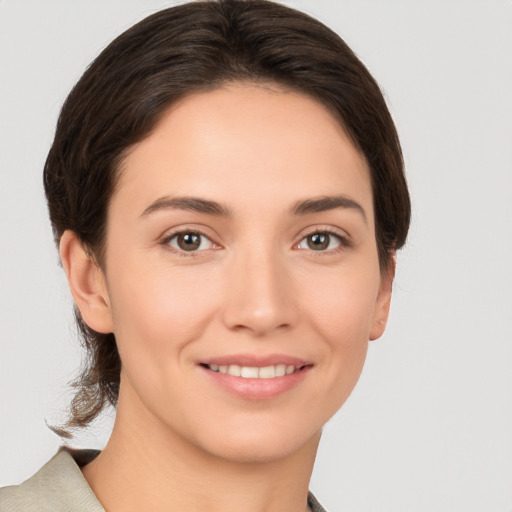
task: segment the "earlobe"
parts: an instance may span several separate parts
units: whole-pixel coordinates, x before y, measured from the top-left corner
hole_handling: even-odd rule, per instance
[[[85,323],[93,330],[103,333],[113,332],[113,324],[109,297],[105,279],[103,272],[92,255],[83,246],[81,242],[73,231],[68,230],[63,233],[59,245],[60,258],[66,274],[71,293]]]
[[[396,260],[395,251],[391,256],[388,268],[382,272],[380,285],[371,326],[369,338],[371,342],[381,337],[384,333],[389,315],[391,301],[392,287],[396,265]]]

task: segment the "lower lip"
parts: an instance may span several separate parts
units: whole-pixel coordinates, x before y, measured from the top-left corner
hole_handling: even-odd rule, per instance
[[[202,366],[200,367],[217,385],[240,398],[251,400],[263,400],[275,398],[292,389],[305,379],[312,366],[307,366],[291,374],[280,377],[276,377],[267,379],[238,377],[214,371]]]

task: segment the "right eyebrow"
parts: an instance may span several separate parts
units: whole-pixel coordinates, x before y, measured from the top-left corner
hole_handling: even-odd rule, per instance
[[[141,216],[142,217],[163,209],[178,209],[225,217],[231,216],[230,210],[226,207],[217,202],[197,197],[183,196],[177,197],[163,196],[155,201],[145,209]]]

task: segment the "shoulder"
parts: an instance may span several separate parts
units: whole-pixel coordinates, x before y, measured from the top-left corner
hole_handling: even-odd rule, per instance
[[[62,447],[54,457],[29,479],[19,485],[0,488],[0,511],[6,512],[105,512],[83,476],[79,466],[85,464],[94,458],[98,452],[90,450],[71,450]],[[308,504],[312,512],[326,512],[311,492],[308,496]]]
[[[94,458],[97,452],[89,451],[72,451],[62,447],[53,458],[47,463],[33,476],[19,485],[11,486],[0,489],[0,511],[5,512],[44,512],[48,511],[57,512],[104,512],[103,508],[96,498],[84,477],[75,459],[85,461]]]
[[[311,512],[327,512],[322,506],[311,492],[309,492],[308,497],[308,505]]]

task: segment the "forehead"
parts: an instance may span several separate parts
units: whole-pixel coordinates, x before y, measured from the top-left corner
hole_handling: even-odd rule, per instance
[[[170,107],[148,137],[132,147],[124,160],[117,189],[112,200],[113,204],[124,201],[139,208],[165,194],[190,194],[207,197],[214,195],[216,200],[235,205],[252,200],[264,202],[267,207],[276,203],[287,203],[313,196],[349,193],[365,206],[369,216],[373,216],[369,169],[365,158],[354,145],[338,120],[319,102],[303,94],[272,86],[230,84],[214,91],[192,94]]]

